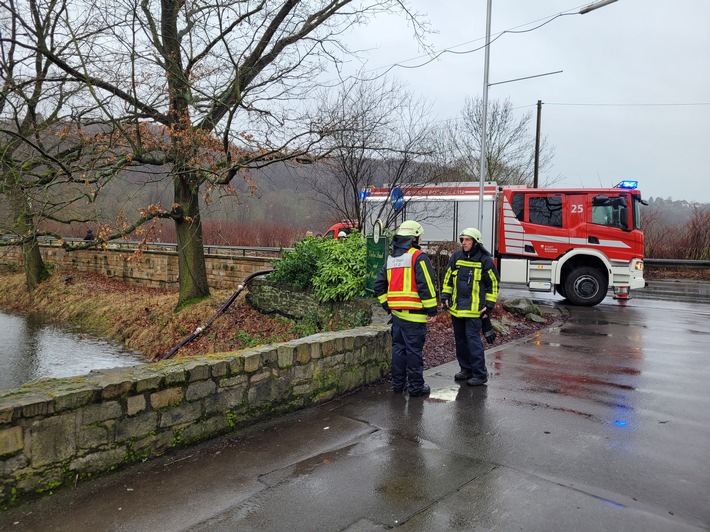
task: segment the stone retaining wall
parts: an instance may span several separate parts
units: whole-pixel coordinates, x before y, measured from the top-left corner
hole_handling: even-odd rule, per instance
[[[373,310],[381,310],[380,305],[373,299],[358,298],[343,302],[321,302],[312,290],[307,290],[291,286],[285,286],[273,281],[263,278],[256,278],[249,283],[249,290],[246,298],[250,305],[263,313],[277,313],[292,319],[316,321],[320,328],[326,327],[334,329],[345,329],[373,323]]]
[[[382,326],[370,326],[345,331],[322,333],[290,342],[236,352],[91,372],[87,376],[59,379],[45,379],[0,394],[0,499],[4,507],[32,495],[50,491],[85,478],[165,453],[172,448],[192,444],[274,415],[328,400],[336,395],[382,378],[389,369],[391,348],[389,330]]]
[[[177,253],[173,251],[146,250],[138,254],[131,250],[109,249],[93,249],[68,252],[61,248],[41,245],[40,250],[45,261],[84,272],[94,273],[144,286],[160,288],[177,287],[178,279],[178,260]],[[205,257],[209,287],[216,289],[235,289],[245,277],[258,271],[272,268],[273,259],[260,257],[234,257],[207,254]],[[0,262],[22,264],[22,250],[18,247],[2,248]]]

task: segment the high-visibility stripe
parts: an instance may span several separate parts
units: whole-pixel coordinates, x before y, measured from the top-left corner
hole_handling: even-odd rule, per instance
[[[498,288],[498,280],[496,276],[491,269],[487,272],[492,283],[491,292],[486,292],[486,301],[494,303],[497,301],[497,297],[499,289]]]
[[[424,306],[419,296],[416,281],[415,272],[413,267],[421,251],[415,248],[411,248],[408,252],[397,257],[388,256],[387,263],[388,284],[389,288],[386,297],[386,301],[391,310],[421,310]]]
[[[419,323],[426,323],[427,317],[425,314],[417,313],[411,313],[406,310],[392,310],[393,315],[397,316],[397,317],[406,321],[414,322]]]

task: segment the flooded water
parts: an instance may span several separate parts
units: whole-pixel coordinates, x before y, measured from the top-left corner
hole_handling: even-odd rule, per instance
[[[85,374],[94,369],[128,366],[144,363],[145,359],[139,354],[126,350],[119,344],[86,335],[68,328],[51,324],[36,316],[21,316],[0,312],[0,391],[13,388],[32,380],[45,377],[65,377]]]

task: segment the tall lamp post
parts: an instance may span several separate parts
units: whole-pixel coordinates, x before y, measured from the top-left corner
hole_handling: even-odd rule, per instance
[[[486,175],[486,148],[487,126],[488,102],[489,76],[491,28],[491,16],[492,0],[487,0],[486,31],[484,69],[482,106],[483,104],[482,117],[481,146],[479,176],[479,229],[483,231],[484,211],[484,195]],[[618,0],[600,0],[589,5],[581,9],[578,14],[583,15],[595,10],[606,6]]]

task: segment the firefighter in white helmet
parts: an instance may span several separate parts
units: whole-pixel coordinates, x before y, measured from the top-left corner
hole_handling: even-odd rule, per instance
[[[445,275],[442,288],[442,305],[451,313],[456,347],[456,355],[461,370],[454,376],[455,380],[464,380],[471,386],[484,385],[488,379],[488,373],[485,362],[484,349],[481,334],[484,320],[488,319],[496,303],[498,295],[498,273],[491,256],[481,244],[482,236],[477,228],[465,228],[459,236],[461,249],[455,252],[450,259]]]
[[[403,222],[397,230],[393,239],[392,250],[374,283],[374,293],[385,310],[392,313],[392,380],[393,390],[397,393],[402,393],[406,389],[412,397],[428,395],[431,387],[424,383],[423,372],[423,349],[428,321],[433,320],[437,313],[436,291],[433,280],[435,275],[428,257],[419,247],[419,239],[423,233],[422,225],[415,221],[409,220]]]

